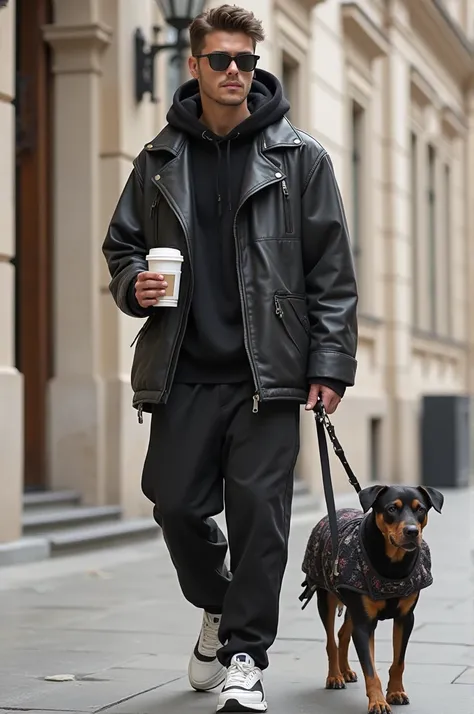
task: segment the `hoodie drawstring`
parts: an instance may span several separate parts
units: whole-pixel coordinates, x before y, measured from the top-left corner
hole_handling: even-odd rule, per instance
[[[227,142],[226,153],[226,169],[227,191],[227,196],[228,210],[232,212],[232,196],[231,183],[232,179],[231,168],[231,141],[239,136],[239,133],[228,139],[216,140],[205,131],[201,134],[203,138],[214,143],[217,151],[216,189],[218,205],[218,215],[222,216],[222,199],[220,189],[220,182],[219,182],[221,162],[221,157],[222,153],[221,144],[225,141]]]

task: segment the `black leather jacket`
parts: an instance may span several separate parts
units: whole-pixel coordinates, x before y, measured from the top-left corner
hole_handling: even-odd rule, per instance
[[[243,182],[241,199],[233,225],[246,347],[255,383],[254,409],[263,400],[290,399],[305,403],[308,392],[308,377],[316,375],[353,385],[356,371],[357,325],[357,289],[346,221],[340,195],[329,156],[314,138],[296,129],[285,118],[269,126],[256,136],[249,158],[249,168]],[[137,336],[131,378],[134,393],[133,405],[139,412],[150,411],[151,404],[166,403],[171,387],[193,293],[192,251],[195,219],[192,206],[192,183],[207,177],[192,177],[187,136],[167,125],[154,141],[146,145],[137,158],[112,218],[103,246],[111,277],[110,290],[118,307],[128,315],[148,318]],[[137,274],[147,269],[146,257],[149,248],[158,246],[178,248],[185,255],[178,308],[140,308],[133,290]]]

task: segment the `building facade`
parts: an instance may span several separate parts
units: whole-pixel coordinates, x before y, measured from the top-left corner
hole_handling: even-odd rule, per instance
[[[148,422],[140,426],[131,405],[130,370],[133,350],[130,346],[142,322],[119,313],[108,291],[109,275],[100,250],[107,225],[136,153],[160,131],[181,71],[163,51],[156,59],[156,103],[135,98],[134,34],[138,27],[151,39],[153,24],[165,27],[153,0],[133,3],[128,0],[10,0],[0,11],[0,454],[0,543],[21,538],[23,492],[35,488],[79,490],[86,505],[121,504],[127,517],[149,514],[149,505],[140,494],[140,477],[148,436]],[[358,376],[333,421],[360,482],[418,482],[420,413],[423,394],[474,394],[474,3],[470,0],[251,0],[242,0],[264,23],[268,38],[260,49],[261,66],[279,75],[291,103],[290,120],[319,139],[332,157],[347,210],[360,290]],[[298,475],[318,491],[320,478],[316,439],[312,417],[303,413]],[[347,488],[342,470],[334,464],[336,488]],[[160,39],[171,39],[172,32],[162,28]]]

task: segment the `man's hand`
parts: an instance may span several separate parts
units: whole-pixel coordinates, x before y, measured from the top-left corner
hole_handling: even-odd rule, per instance
[[[336,410],[341,400],[338,394],[328,387],[316,384],[312,384],[310,388],[308,399],[305,409],[308,411],[315,409],[319,394],[321,393],[322,400],[326,411],[328,415],[333,414]]]
[[[163,276],[155,273],[147,272],[138,273],[135,289],[136,297],[139,304],[143,308],[147,308],[157,304],[159,300],[159,298],[165,295],[167,284],[164,280]]]

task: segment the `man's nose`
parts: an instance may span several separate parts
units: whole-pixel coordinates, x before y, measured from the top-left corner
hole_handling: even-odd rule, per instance
[[[227,74],[232,74],[230,75],[238,74],[238,70],[239,71],[237,66],[235,60],[232,60],[228,68],[227,69]]]

